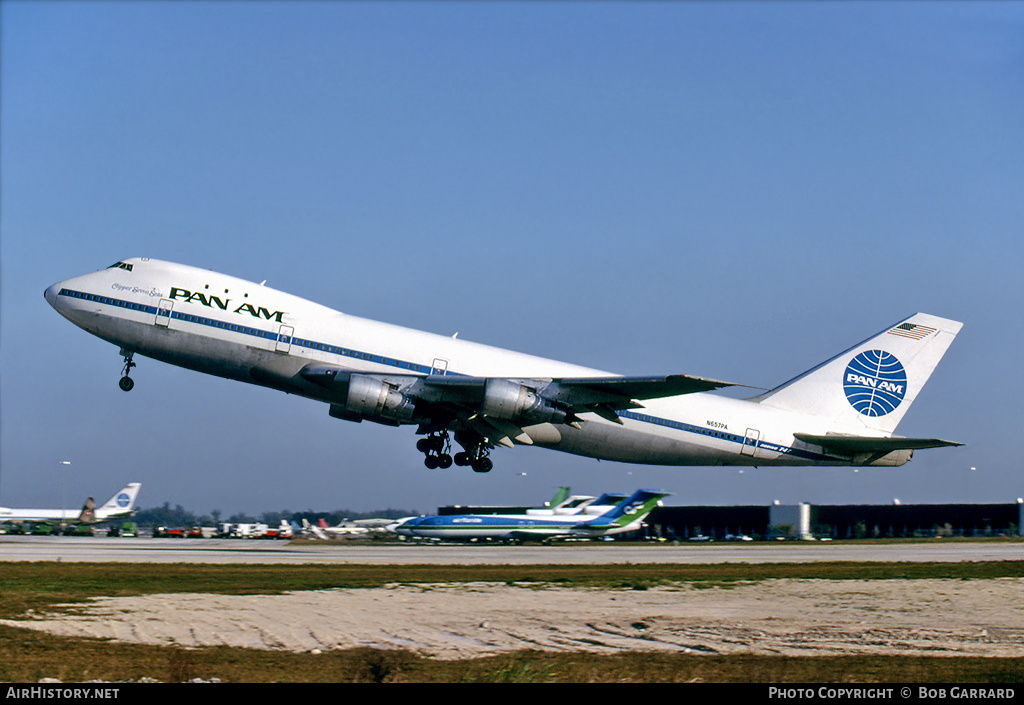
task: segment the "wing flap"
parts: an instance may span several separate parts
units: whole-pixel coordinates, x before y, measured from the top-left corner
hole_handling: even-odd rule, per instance
[[[465,420],[466,424],[490,442],[508,447],[513,447],[512,439],[526,445],[532,445],[534,440],[521,428],[513,423],[499,419],[475,414]]]

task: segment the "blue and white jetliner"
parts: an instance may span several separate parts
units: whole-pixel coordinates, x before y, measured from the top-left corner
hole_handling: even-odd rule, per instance
[[[643,526],[643,521],[668,493],[651,490],[639,490],[630,496],[607,495],[569,510],[564,507],[528,510],[523,514],[478,514],[408,517],[386,527],[389,531],[404,536],[462,541],[475,540],[549,540],[557,538],[598,538],[637,530]]]
[[[497,446],[532,445],[605,460],[658,465],[900,466],[918,449],[961,444],[936,438],[902,438],[893,432],[963,324],[918,312],[774,389],[745,400],[707,393],[729,383],[686,375],[628,377],[355,317],[258,284],[199,268],[144,258],[122,260],[103,270],[59,282],[45,291],[46,300],[72,323],[120,348],[124,361],[121,389],[131,390],[135,354],[183,367],[299,395],[328,404],[330,416],[349,421],[416,426],[427,467],[471,466],[477,473],[491,470],[490,451]],[[453,439],[463,449],[451,455]]]
[[[92,524],[130,517],[134,514],[134,505],[142,483],[129,483],[100,507],[96,508],[94,499],[89,497],[80,511],[61,509],[37,509],[0,507],[0,522],[44,524]]]

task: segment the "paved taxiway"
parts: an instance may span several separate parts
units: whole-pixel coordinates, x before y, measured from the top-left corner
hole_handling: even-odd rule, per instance
[[[658,563],[702,564],[717,563],[789,563],[830,561],[939,562],[1024,560],[1024,543],[957,542],[840,544],[826,542],[680,544],[601,544],[565,543],[550,545],[458,545],[425,543],[395,544],[352,542],[311,543],[251,540],[0,536],[0,561],[61,561],[84,562],[301,564],[308,563],[380,565],[421,564],[635,564]]]

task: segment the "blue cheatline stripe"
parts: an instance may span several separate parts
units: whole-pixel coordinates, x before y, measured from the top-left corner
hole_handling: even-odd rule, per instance
[[[276,332],[228,322],[212,318],[172,311],[169,318],[175,320],[237,333],[275,342],[282,340],[295,346],[394,367],[402,370],[424,374],[430,374],[434,371],[432,367],[382,356],[367,352],[345,348],[302,338],[285,336]],[[148,305],[66,289],[62,289],[58,295],[102,304],[146,314],[167,316],[167,311],[157,306]],[[447,370],[446,375],[453,376],[457,374]]]
[[[419,517],[408,521],[403,526],[408,528],[427,529],[441,529],[467,531],[486,529],[554,529],[563,530],[580,527],[596,517],[572,523],[559,519],[546,519],[541,517],[521,518],[511,518],[500,515],[452,515],[450,516],[437,516]]]
[[[289,344],[312,350],[389,366],[404,371],[428,375],[434,373],[434,368],[420,364],[301,338],[292,337]],[[619,417],[640,422],[713,438],[742,445],[747,441],[745,437],[709,428],[631,411],[620,410],[616,412]],[[171,319],[237,333],[276,342],[280,339],[289,342],[287,337],[274,332],[199,316],[172,311]],[[166,310],[158,307],[63,288],[59,295],[153,315],[166,315]],[[786,455],[808,459],[831,459],[827,456],[789,447],[757,440],[753,442],[754,447]],[[450,370],[441,373],[448,376],[462,376]]]
[[[743,446],[749,441],[746,437],[706,427],[635,412],[622,410],[615,412],[619,417],[673,429],[684,432],[715,438]],[[786,446],[771,443],[761,440],[749,439],[751,447],[787,455],[808,459],[830,459],[828,456]]]

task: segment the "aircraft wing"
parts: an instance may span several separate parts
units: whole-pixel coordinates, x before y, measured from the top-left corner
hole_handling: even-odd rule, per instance
[[[306,380],[345,394],[356,377],[372,379],[376,384],[384,385],[415,403],[417,411],[431,418],[458,419],[465,426],[493,443],[512,446],[512,439],[528,444],[533,442],[522,428],[544,422],[578,424],[578,415],[590,412],[616,423],[621,423],[615,411],[643,407],[638,401],[707,391],[733,385],[718,380],[680,375],[653,377],[615,377],[530,379],[449,375],[371,374],[356,372],[339,367],[315,364],[304,367],[299,373]],[[352,418],[343,412],[341,418]]]
[[[887,453],[899,450],[911,450],[951,446],[962,446],[962,443],[937,439],[893,437],[881,437],[840,434],[832,434],[820,435],[801,433],[794,433],[794,437],[799,440],[843,454],[873,453],[874,452]]]
[[[448,391],[456,402],[477,397],[475,390],[482,391],[489,380],[507,380],[529,386],[551,400],[577,406],[599,403],[623,403],[622,408],[627,408],[630,400],[660,398],[713,390],[734,385],[728,382],[693,376],[679,375],[644,377],[591,377],[540,379],[477,377],[457,375],[427,375],[381,374],[372,376],[401,387],[417,384],[439,391]],[[306,380],[335,384],[345,381],[353,372],[344,368],[327,365],[307,365],[300,373]],[[434,398],[438,394],[426,394]]]
[[[637,400],[654,399],[708,391],[734,385],[730,383],[706,378],[681,375],[654,377],[559,378],[551,380],[543,392],[544,397],[568,407],[576,414],[593,412],[610,421],[621,423],[615,411],[622,409],[641,408]]]
[[[533,533],[526,531],[513,530],[508,533],[509,538],[522,541],[538,540],[542,541],[566,535],[568,534],[545,534]]]
[[[551,398],[560,399],[572,404],[582,404],[629,399],[653,399],[708,391],[734,385],[726,382],[700,377],[679,375],[645,377],[568,378],[554,379],[553,384],[557,385],[556,396]]]

